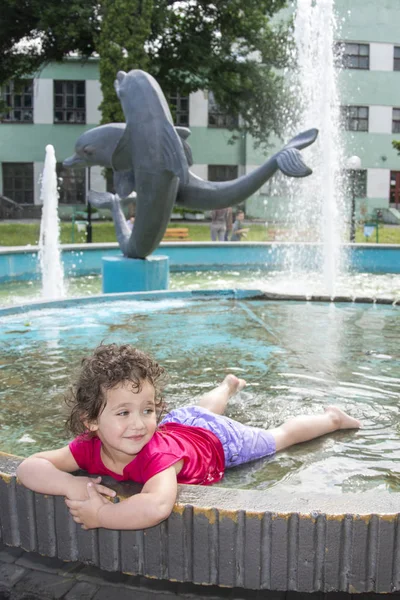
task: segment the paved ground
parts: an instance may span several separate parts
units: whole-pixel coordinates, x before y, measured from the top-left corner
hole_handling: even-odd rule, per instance
[[[281,592],[257,591],[200,586],[153,580],[140,577],[107,572],[78,562],[68,563],[55,558],[49,558],[15,548],[6,547],[0,543],[0,600],[152,600],[307,600],[400,600],[400,594],[379,595],[371,594],[354,595],[334,593],[326,594],[301,594],[293,592]]]
[[[47,558],[34,553],[25,552],[20,549],[7,547],[0,544],[0,599],[8,600],[53,600],[57,599],[74,600],[126,600],[130,599],[141,600],[173,600],[173,598],[216,598],[230,599],[237,598],[254,598],[256,593],[234,594],[232,590],[179,584],[177,583],[161,582],[140,577],[107,572],[78,562],[68,563],[55,558]]]

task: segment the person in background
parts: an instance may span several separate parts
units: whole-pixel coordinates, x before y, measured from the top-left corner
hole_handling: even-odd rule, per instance
[[[228,209],[226,208],[211,211],[211,223],[210,227],[211,233],[211,241],[224,241],[227,228],[226,216]]]
[[[232,207],[229,207],[225,210],[227,210],[226,217],[226,230],[224,238],[224,241],[229,241],[231,235],[233,223],[233,212]]]
[[[249,228],[243,228],[244,213],[241,209],[236,214],[236,219],[233,225],[232,230],[231,241],[241,241],[243,237],[246,237],[249,230]]]
[[[133,230],[135,218],[136,217],[132,216],[126,221],[128,226],[131,231]]]

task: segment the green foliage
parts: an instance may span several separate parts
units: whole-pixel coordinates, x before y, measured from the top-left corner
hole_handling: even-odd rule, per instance
[[[39,239],[40,223],[16,223],[0,223],[0,244],[6,246],[14,246],[37,245]],[[292,234],[290,229],[284,230],[278,229],[272,224],[267,227],[263,224],[249,224],[250,230],[245,241],[271,241],[277,239],[288,241],[295,238],[297,231]],[[210,232],[209,223],[198,223],[177,221],[170,223],[168,227],[187,227],[189,231],[189,240],[194,241],[210,241]],[[115,228],[112,222],[94,222],[92,227],[93,243],[116,242]],[[400,244],[400,227],[389,227],[379,224],[379,244]],[[72,237],[72,222],[61,222],[61,243],[66,244],[71,243]],[[79,231],[75,225],[74,239],[76,243],[86,243],[85,231]],[[363,227],[358,227],[356,233],[356,242],[365,243]],[[304,241],[315,241],[311,233],[309,240],[305,236]],[[278,230],[280,237],[275,236]]]
[[[184,95],[201,89],[212,90],[220,109],[230,115],[241,115],[240,129],[249,133],[260,143],[266,146],[271,133],[280,134],[282,125],[281,110],[285,102],[283,90],[283,78],[277,72],[286,65],[288,37],[287,26],[271,26],[269,18],[286,5],[284,0],[233,0],[178,2],[165,0],[158,2],[153,12],[152,35],[149,41],[149,55],[151,59],[151,71],[167,94],[178,89]]]
[[[400,141],[392,141],[392,145],[398,152],[400,156]]]
[[[153,0],[101,0],[101,10],[102,24],[101,31],[98,37],[98,50],[101,57],[100,64],[100,79],[103,96],[103,100],[100,107],[102,114],[102,123],[115,122],[123,122],[125,119],[113,85],[117,71],[121,70],[126,71],[133,69],[147,70],[149,66],[149,59],[144,47],[151,31],[151,20],[153,8]]]
[[[60,61],[71,52],[76,52],[85,57],[90,56],[95,50],[94,39],[98,32],[100,23],[97,17],[97,4],[91,1],[71,0],[26,0],[0,0],[0,85],[8,80],[32,75],[50,61]],[[41,44],[32,46],[32,42],[39,40]],[[24,40],[25,44],[15,45]]]
[[[113,86],[117,71],[138,68],[146,70],[156,77],[166,95],[179,91],[185,95],[201,89],[212,90],[221,110],[231,115],[241,115],[240,129],[249,133],[260,143],[266,145],[271,133],[280,135],[282,124],[282,109],[288,101],[279,70],[284,68],[287,60],[288,26],[271,26],[270,18],[286,4],[285,0],[195,0],[187,1],[173,0],[57,0],[0,0],[0,50],[2,58],[0,62],[0,85],[11,78],[29,75],[51,60],[60,60],[72,51],[88,57],[96,50],[100,55],[100,79],[104,98],[101,106],[103,123],[124,120]],[[23,38],[31,39],[42,39],[42,48],[28,51],[16,51],[15,44]]]

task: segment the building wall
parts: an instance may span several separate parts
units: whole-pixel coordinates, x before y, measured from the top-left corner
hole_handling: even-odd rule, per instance
[[[76,140],[84,131],[98,125],[101,117],[99,106],[101,99],[101,92],[98,77],[98,61],[89,61],[82,63],[76,60],[71,60],[61,64],[52,64],[44,68],[34,81],[33,92],[33,124],[16,124],[0,123],[0,162],[23,162],[34,163],[34,204],[40,204],[40,178],[43,168],[46,145],[50,144],[54,146],[57,161],[61,162],[73,153]],[[53,80],[86,80],[86,125],[66,124],[54,124],[54,105]],[[106,188],[102,175],[95,174],[95,178],[99,192]],[[2,171],[0,168],[0,191],[3,192]]]
[[[337,11],[343,19],[341,26],[340,39],[351,42],[370,43],[370,70],[342,70],[340,77],[342,105],[369,106],[369,125],[368,132],[346,132],[346,149],[349,155],[356,154],[361,158],[363,168],[367,168],[367,194],[366,203],[369,213],[375,208],[387,208],[389,203],[390,171],[400,171],[400,160],[392,145],[393,140],[400,139],[400,134],[392,134],[392,108],[400,107],[400,71],[394,71],[393,66],[394,46],[400,46],[400,30],[398,26],[400,13],[399,3],[395,0],[335,0]]]
[[[342,105],[369,106],[369,123],[368,132],[344,132],[346,154],[360,156],[363,168],[367,170],[367,198],[363,201],[369,209],[388,206],[390,170],[400,170],[400,159],[392,146],[392,139],[400,139],[400,134],[392,134],[392,108],[400,106],[400,71],[393,71],[393,48],[400,44],[400,30],[398,26],[400,10],[399,0],[334,0],[341,27],[338,40],[370,44],[370,70],[347,69],[342,71],[339,78]],[[98,60],[85,61],[69,60],[61,64],[49,64],[34,81],[34,124],[0,124],[0,162],[34,162],[35,203],[40,203],[40,192],[38,180],[42,168],[46,144],[53,144],[59,162],[73,153],[75,142],[81,133],[100,123],[101,115],[99,109],[102,96],[98,76]],[[208,127],[208,92],[198,91],[190,96],[190,142],[194,159],[193,172],[202,177],[207,178],[208,165],[238,165],[239,174],[251,171],[265,160],[265,156],[254,147],[252,139],[246,135],[232,144],[229,130]],[[86,80],[86,125],[53,124],[53,80]],[[287,204],[283,198],[279,202],[280,209],[276,210],[277,198],[268,198],[267,191],[263,190],[247,202],[247,213],[271,220],[275,212],[279,219],[284,218]],[[105,183],[101,169],[92,170],[92,187],[101,190],[105,190]],[[2,187],[0,168],[0,192]]]

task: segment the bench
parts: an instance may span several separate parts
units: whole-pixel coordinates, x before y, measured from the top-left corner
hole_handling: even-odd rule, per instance
[[[165,232],[163,239],[164,241],[183,240],[190,241],[189,238],[189,232],[188,228],[168,228]]]
[[[286,229],[282,229],[276,228],[269,231],[269,239],[272,241],[286,241],[290,238],[291,232]]]

